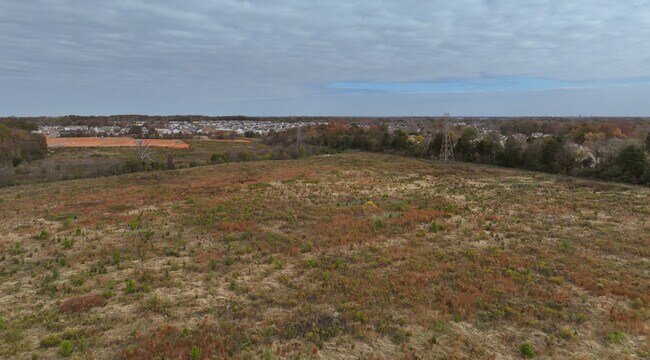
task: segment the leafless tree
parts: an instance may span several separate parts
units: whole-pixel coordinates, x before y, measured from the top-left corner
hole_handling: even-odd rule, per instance
[[[297,129],[297,136],[296,143],[298,147],[302,146],[302,128],[299,126]]]
[[[153,162],[154,161],[153,157],[154,153],[153,149],[149,146],[150,144],[150,140],[141,139],[137,139],[139,140],[136,140],[136,149],[141,163],[143,164],[148,160]]]

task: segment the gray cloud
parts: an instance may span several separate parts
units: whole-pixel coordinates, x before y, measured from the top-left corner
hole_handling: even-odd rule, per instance
[[[132,113],[355,114],[396,114],[387,103],[404,113],[425,114],[452,111],[463,114],[499,111],[506,115],[573,113],[574,109],[564,101],[550,102],[555,91],[508,94],[390,94],[333,94],[325,85],[342,82],[412,82],[442,79],[521,76],[571,81],[608,81],[650,78],[650,1],[617,2],[592,0],[561,1],[471,0],[445,1],[389,0],[385,1],[209,0],[117,0],[113,1],[31,0],[0,0],[0,114]],[[572,89],[570,98],[586,107],[589,103],[602,114],[648,114],[650,105],[630,103],[620,96],[621,92],[634,99],[648,95],[648,87],[632,86],[626,88]],[[509,103],[504,99],[520,96],[523,102],[496,108],[492,103]],[[603,94],[608,94],[619,103],[602,104]]]

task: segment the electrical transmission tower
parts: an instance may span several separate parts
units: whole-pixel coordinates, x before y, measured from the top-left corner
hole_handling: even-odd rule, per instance
[[[453,148],[452,140],[450,135],[449,120],[449,114],[445,112],[443,123],[443,140],[440,152],[440,159],[445,162],[450,161],[454,161]]]

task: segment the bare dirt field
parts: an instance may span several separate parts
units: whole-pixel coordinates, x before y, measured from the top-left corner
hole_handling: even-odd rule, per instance
[[[47,137],[47,143],[48,147],[133,147],[137,146],[138,139],[123,137],[81,137],[59,138]],[[147,139],[146,141],[149,146],[156,147],[160,147],[180,149],[186,149],[190,147],[190,145],[182,140],[170,139]]]

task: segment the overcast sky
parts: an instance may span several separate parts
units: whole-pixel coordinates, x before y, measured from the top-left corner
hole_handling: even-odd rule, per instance
[[[479,115],[650,115],[650,1],[581,0],[562,1],[480,0],[429,1],[417,0],[348,0],[344,1],[292,0],[75,0],[0,0],[0,115],[131,114],[357,115]]]

